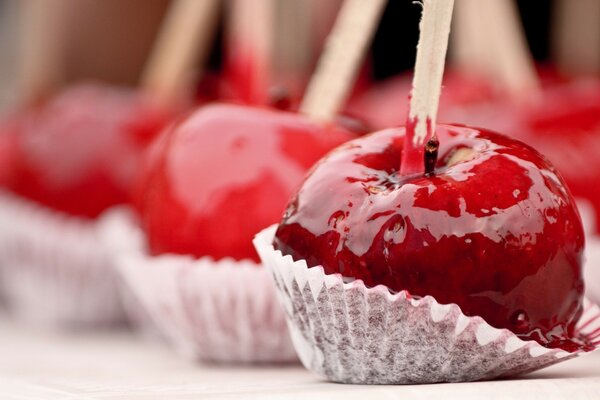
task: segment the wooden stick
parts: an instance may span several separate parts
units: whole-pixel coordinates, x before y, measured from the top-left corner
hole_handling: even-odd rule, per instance
[[[420,25],[420,36],[418,45],[408,121],[400,172],[402,174],[425,173],[425,144],[434,136],[439,100],[447,50],[454,0],[422,0],[423,9],[422,18]]]
[[[377,26],[386,3],[386,0],[345,0],[331,33],[327,40],[324,53],[320,59],[315,73],[309,84],[300,108],[300,112],[321,120],[329,121],[333,119],[347,99],[360,65]]]
[[[20,38],[19,96],[23,103],[35,103],[49,96],[63,84],[65,79],[65,54],[66,36],[65,28],[69,15],[70,0],[26,0],[21,3],[20,16],[22,16]]]
[[[589,74],[594,75],[600,73],[600,0],[556,0],[553,13],[552,49],[553,55],[559,70],[568,74]]]
[[[452,49],[454,59],[459,69],[489,76],[500,88],[505,90],[517,100],[521,100],[539,92],[540,85],[535,68],[514,2],[509,0],[458,0],[456,10],[456,33]]]
[[[529,49],[515,3],[507,0],[486,0],[480,2],[481,12],[482,32],[484,32],[487,44],[488,57],[495,69],[495,75],[514,98],[523,98],[539,91],[539,80],[535,69],[535,65]]]
[[[220,0],[176,0],[170,7],[167,15],[159,33],[158,39],[150,57],[147,67],[143,74],[141,81],[142,88],[154,96],[159,103],[166,105],[179,100],[188,93],[190,84],[193,77],[192,69],[200,59],[201,66],[208,55],[215,31]]]
[[[277,79],[285,79],[291,77],[299,77],[306,74],[311,67],[311,27],[310,2],[306,1],[278,1],[276,5],[276,22],[273,55],[273,73]]]
[[[489,74],[491,69],[484,32],[485,28],[483,25],[481,17],[482,13],[481,8],[483,2],[489,0],[456,0],[452,25],[452,34],[450,38],[450,52],[451,60],[455,68],[461,71],[468,73]]]
[[[275,0],[230,0],[230,15],[227,50],[228,67],[232,80],[232,85],[237,86],[238,94],[242,100],[254,104],[268,104],[268,92],[271,84],[274,47],[275,13]]]
[[[329,0],[325,1],[321,0],[302,0],[308,4],[312,24],[311,27],[311,36],[312,48],[316,50],[313,54],[313,61],[323,52],[323,47],[327,37],[330,33],[343,3],[343,0]]]

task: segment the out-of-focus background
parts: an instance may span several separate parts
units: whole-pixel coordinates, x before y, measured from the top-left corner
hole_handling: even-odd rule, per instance
[[[598,399],[600,385],[599,354],[536,373],[523,380],[453,385],[454,397],[443,384],[396,388],[329,384],[297,365],[256,365],[252,362],[296,360],[275,295],[240,273],[228,293],[219,284],[230,280],[196,275],[196,258],[224,260],[245,269],[251,257],[260,262],[250,241],[259,230],[279,221],[292,190],[312,164],[336,145],[329,137],[321,147],[321,124],[311,133],[320,116],[306,111],[304,89],[316,67],[343,0],[0,0],[0,398],[40,398],[51,399],[266,398],[414,398],[524,397],[527,391],[545,399],[572,397]],[[457,0],[438,121],[452,121],[490,128],[531,144],[555,164],[576,199],[586,231],[587,249],[584,271],[589,299],[600,303],[600,166],[600,55],[600,0]],[[405,123],[422,8],[412,0],[388,0],[358,73],[338,74],[349,83],[325,121],[348,128],[343,138]],[[205,116],[200,129],[191,124],[198,141],[166,139],[207,108],[218,114],[215,125]],[[279,127],[281,114],[267,108],[300,112],[297,132]],[[172,355],[183,349],[186,356],[211,362],[195,364]],[[198,192],[207,199],[220,198],[223,204],[198,205]],[[148,272],[162,256],[174,265]],[[250,107],[228,106],[204,107],[214,101],[239,103]],[[376,0],[353,0],[350,4],[378,6]],[[36,327],[36,323],[66,330],[60,333]],[[233,129],[235,141],[216,140]],[[196,219],[196,210],[206,210],[210,219]],[[218,295],[195,296],[209,286]],[[320,99],[334,98],[329,91],[318,92]],[[120,267],[121,251],[132,254]],[[137,273],[128,276],[130,259]],[[175,163],[163,162],[172,152]],[[11,319],[34,322],[22,326]],[[177,189],[194,189],[179,196]],[[236,155],[245,145],[244,158]],[[266,353],[253,343],[265,344]],[[195,229],[196,220],[207,226]]]
[[[64,83],[82,80],[96,79],[112,83],[132,85],[137,83],[170,0],[0,0],[0,105],[3,109],[15,101],[19,81],[27,72],[22,70],[27,50],[36,46],[29,42],[38,24],[27,10],[40,2],[54,3],[55,12],[61,12],[61,8],[68,7],[62,18],[61,26],[56,31],[57,40],[62,41],[60,50]],[[371,73],[377,79],[382,79],[412,68],[414,64],[420,9],[408,1],[389,1],[373,42],[369,57],[371,64]],[[531,51],[537,61],[549,63],[562,43],[551,34],[558,32],[562,6],[558,0],[542,0],[538,1],[518,0],[517,4]],[[221,24],[210,60],[210,67],[217,70],[222,62],[223,21],[221,17]],[[322,9],[339,7],[340,0],[320,0]],[[599,3],[595,0],[575,0],[592,3]],[[54,50],[48,47],[44,49],[49,54]],[[589,55],[597,60],[600,55]],[[589,70],[589,64],[585,72],[598,72]],[[48,46],[52,46],[52,40],[48,40]],[[592,6],[592,11],[600,8]],[[590,18],[597,17],[591,13]]]

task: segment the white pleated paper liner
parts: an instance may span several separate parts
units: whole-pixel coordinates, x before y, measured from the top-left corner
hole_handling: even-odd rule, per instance
[[[114,270],[109,265],[107,252],[100,244],[97,229],[97,222],[63,214],[0,189],[0,290],[9,313],[16,318],[33,324],[61,328],[93,328],[121,326],[126,320],[119,298]]]
[[[297,361],[297,357],[289,335],[283,311],[280,306],[270,276],[262,266],[250,261],[237,261],[230,259],[215,261],[208,257],[198,258],[171,254],[156,256],[148,255],[140,228],[129,218],[115,215],[104,223],[108,233],[121,239],[121,244],[128,249],[119,253],[115,264],[124,281],[168,341],[186,356],[202,361],[241,363],[276,363]]]
[[[101,239],[109,254],[111,264],[116,271],[117,278],[121,302],[129,324],[133,331],[150,340],[163,340],[162,334],[151,317],[134,292],[133,293],[121,274],[116,269],[118,259],[123,252],[127,253],[133,248],[140,251],[145,251],[144,239],[143,234],[140,230],[114,229],[115,225],[119,226],[125,221],[129,224],[134,225],[138,224],[136,214],[129,206],[121,206],[119,207],[114,207],[103,214],[99,224],[99,230]]]
[[[300,358],[306,368],[335,382],[368,384],[402,384],[476,381],[524,374],[575,357],[580,354],[545,348],[534,341],[524,341],[508,330],[493,328],[480,317],[466,317],[456,304],[441,305],[429,296],[419,299],[407,298],[406,293],[391,294],[383,285],[367,289],[360,280],[345,283],[339,274],[326,275],[321,267],[308,268],[305,260],[295,261],[272,247],[276,225],[264,230],[255,237],[254,244],[265,266],[273,276],[285,310],[293,341]],[[600,309],[589,304],[580,322],[582,333],[598,338],[600,334]]]
[[[584,274],[586,289],[586,296],[593,302],[598,305],[600,305],[600,236],[594,234],[586,237],[586,245],[584,270]]]

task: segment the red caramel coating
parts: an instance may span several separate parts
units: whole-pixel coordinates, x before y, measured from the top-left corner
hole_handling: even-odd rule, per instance
[[[522,122],[514,129],[529,134],[516,136],[538,149],[555,165],[567,183],[573,195],[577,198],[589,200],[596,210],[596,226],[600,227],[600,165],[598,154],[600,147],[600,82],[593,81],[577,84],[565,85],[549,89],[544,92],[543,101],[522,113]]]
[[[432,295],[439,303],[457,303],[466,315],[483,317],[492,326],[509,329],[524,339],[533,339],[546,346],[575,350],[581,345],[572,341],[575,324],[582,312],[583,281],[581,271],[584,238],[580,218],[569,191],[556,171],[539,153],[521,142],[487,131],[452,125],[438,125],[439,157],[434,173],[430,177],[422,174],[399,176],[399,171],[405,128],[387,129],[350,142],[331,153],[314,168],[290,203],[274,239],[275,247],[296,260],[305,259],[310,267],[322,265],[327,274],[339,273],[345,277],[360,279],[369,287],[381,284],[396,292],[405,290],[414,296]],[[458,149],[473,149],[472,157],[449,165],[449,161]]]
[[[11,116],[0,122],[0,187],[4,187],[9,186],[14,178],[14,167],[16,159],[16,130],[17,128],[15,118]]]
[[[252,244],[252,239],[257,232],[279,220],[290,196],[300,183],[308,169],[328,151],[353,137],[345,130],[314,122],[297,114],[260,108],[218,104],[200,108],[154,144],[143,173],[137,196],[137,203],[152,252],[187,254],[199,257],[210,256],[216,259],[227,258],[259,260]]]
[[[85,84],[69,88],[39,107],[26,110],[18,115],[13,175],[9,186],[14,192],[57,210],[85,217],[95,217],[110,206],[129,202],[132,188],[144,152],[149,142],[168,121],[168,116],[148,108],[137,93],[105,86]]]

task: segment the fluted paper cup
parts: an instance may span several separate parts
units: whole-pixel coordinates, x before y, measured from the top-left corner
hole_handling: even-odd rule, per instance
[[[322,267],[308,268],[304,260],[294,261],[291,256],[284,256],[271,245],[277,226],[272,226],[258,234],[253,242],[265,266],[270,272],[276,284],[281,302],[284,306],[294,345],[302,362],[306,368],[334,382],[369,384],[402,384],[475,381],[524,374],[577,356],[581,353],[569,353],[559,349],[549,349],[533,341],[523,341],[510,331],[492,327],[481,318],[465,316],[456,304],[439,305],[433,297],[412,298],[404,292],[393,294],[384,286],[368,288],[359,280],[345,282],[340,274],[325,275]],[[600,309],[589,304],[580,322],[580,333],[597,341],[600,334]]]
[[[167,340],[185,355],[201,361],[255,363],[274,363],[298,361],[290,339],[283,312],[278,302],[270,276],[262,266],[251,261],[237,261],[232,259],[214,260],[208,257],[196,258],[172,254],[153,256],[148,253],[140,228],[129,218],[113,218],[110,227],[106,227],[112,236],[120,238],[123,248],[116,260],[116,266],[124,281]]]
[[[115,273],[109,264],[107,251],[100,243],[98,235],[98,222],[60,213],[5,191],[0,191],[0,289],[9,313],[17,318],[36,324],[62,328],[91,328],[121,326],[125,320],[118,293]]]
[[[597,235],[589,235],[586,239],[586,258],[584,266],[584,273],[586,288],[586,296],[593,302],[598,305],[600,305],[600,237]]]
[[[141,231],[122,229],[114,229],[115,224],[120,225],[124,223],[129,224],[134,226],[138,223],[138,219],[134,211],[129,206],[120,206],[111,209],[104,213],[99,223],[99,229],[101,241],[109,253],[110,262],[112,267],[117,269],[118,259],[123,252],[127,253],[132,247],[139,251],[145,251],[144,243],[144,239]],[[162,334],[145,308],[119,272],[115,271],[117,276],[118,286],[121,302],[129,324],[133,331],[152,341],[159,340],[163,340]]]

